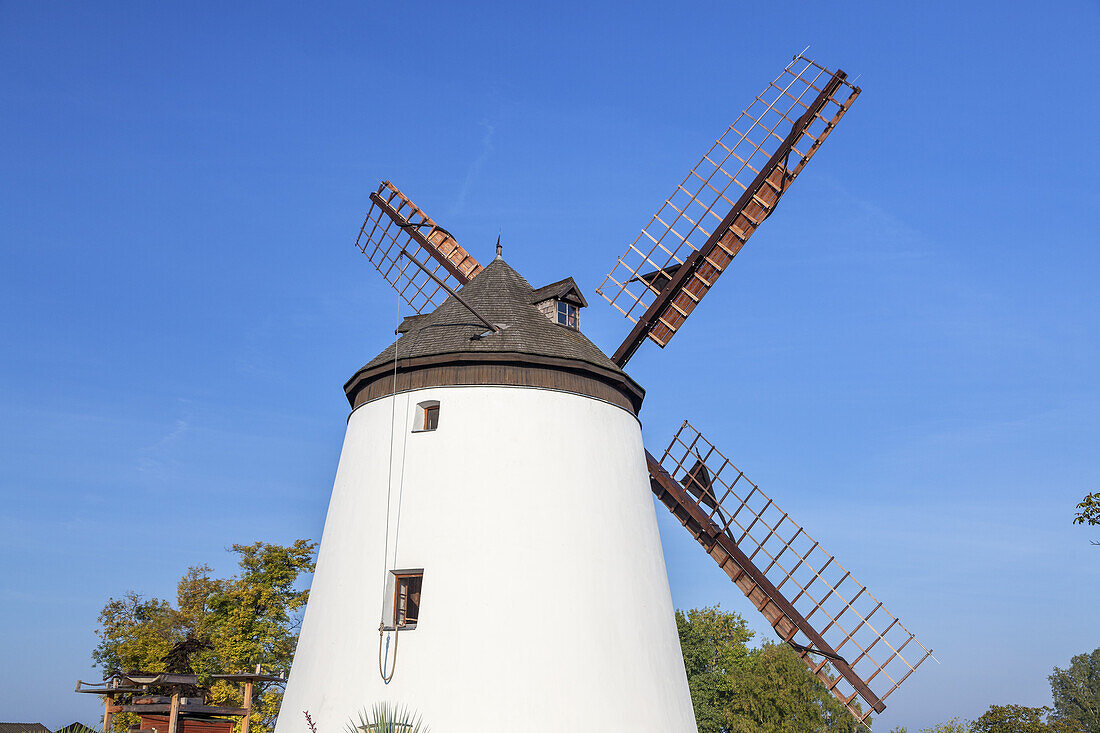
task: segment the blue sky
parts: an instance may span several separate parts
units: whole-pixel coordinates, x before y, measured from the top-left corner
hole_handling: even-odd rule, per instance
[[[483,261],[501,228],[507,260],[537,286],[572,274],[590,298],[583,328],[606,351],[614,350],[629,325],[594,295],[602,276],[710,142],[799,49],[857,76],[865,92],[765,226],[667,350],[644,345],[629,370],[649,391],[642,415],[647,445],[659,451],[688,417],[881,598],[939,656],[891,697],[883,728],[977,715],[991,703],[1047,704],[1049,670],[1099,645],[1100,550],[1087,543],[1100,532],[1069,525],[1074,503],[1100,485],[1100,294],[1100,181],[1092,150],[1100,10],[1096,3],[756,3],[336,4],[242,3],[202,8],[148,4],[2,3],[0,11],[0,507],[0,718],[60,724],[97,717],[98,704],[71,692],[75,679],[96,679],[89,657],[97,613],[108,597],[131,589],[165,598],[187,566],[204,562],[231,573],[228,544],[319,537],[348,411],[341,386],[393,333],[394,296],[353,245],[371,189],[391,178]],[[739,592],[672,520],[659,514],[673,598],[679,608],[721,603],[765,630]]]

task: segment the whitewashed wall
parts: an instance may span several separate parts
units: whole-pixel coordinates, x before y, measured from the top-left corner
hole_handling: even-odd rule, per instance
[[[305,709],[324,733],[342,731],[353,713],[382,699],[415,707],[437,733],[571,730],[688,733],[695,730],[637,420],[623,409],[582,396],[537,389],[498,387],[447,387],[419,390],[396,397],[388,567],[407,568],[425,568],[419,626],[399,634],[395,674],[387,686],[378,674],[379,625],[383,593],[387,483],[390,477],[391,398],[361,406],[350,417],[300,640],[276,733],[305,733]],[[412,433],[417,403],[435,399],[441,407],[438,431]]]

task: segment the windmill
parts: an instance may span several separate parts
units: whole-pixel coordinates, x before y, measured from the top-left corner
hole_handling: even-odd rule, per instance
[[[779,201],[860,94],[845,76],[798,54],[715,142],[615,264],[597,291],[634,324],[610,358],[580,333],[580,311],[588,303],[571,277],[535,289],[498,256],[484,267],[446,231],[388,180],[376,190],[356,244],[414,312],[398,324],[399,338],[346,382],[345,391],[352,409],[327,518],[316,573],[276,733],[299,730],[304,709],[323,727],[342,726],[353,712],[378,700],[396,699],[419,709],[430,723],[449,730],[695,730],[649,487],[814,673],[860,722],[885,709],[885,700],[931,653],[877,599],[686,420],[659,457],[643,448],[637,415],[645,392],[622,369],[647,339],[664,348]]]

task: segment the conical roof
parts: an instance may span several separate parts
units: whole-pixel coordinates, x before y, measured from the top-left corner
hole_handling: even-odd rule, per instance
[[[449,297],[433,312],[405,320],[403,335],[363,367],[345,386],[349,399],[355,404],[353,393],[363,376],[386,366],[392,371],[396,354],[400,367],[430,361],[436,364],[446,361],[450,354],[455,362],[477,360],[500,361],[515,357],[528,357],[541,363],[558,362],[578,368],[585,365],[606,380],[628,384],[639,402],[644,391],[578,330],[560,325],[543,315],[534,303],[539,299],[533,286],[501,258],[497,257],[458,292],[465,301],[490,322],[501,327],[496,333],[490,331],[457,298]]]
[[[488,321],[502,327],[497,333],[486,333],[487,328],[454,297],[449,297],[436,310],[412,321],[408,331],[365,366],[367,370],[384,363],[392,364],[395,352],[403,359],[442,354],[508,352],[578,360],[621,373],[620,369],[597,347],[578,330],[561,326],[540,313],[534,304],[535,289],[501,258],[496,258],[458,293]]]

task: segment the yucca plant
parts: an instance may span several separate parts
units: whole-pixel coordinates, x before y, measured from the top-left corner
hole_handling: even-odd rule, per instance
[[[385,702],[381,702],[374,705],[369,712],[365,709],[359,713],[357,723],[354,718],[347,724],[346,729],[348,733],[429,733],[429,727],[423,723],[419,714],[405,706],[396,706]]]

